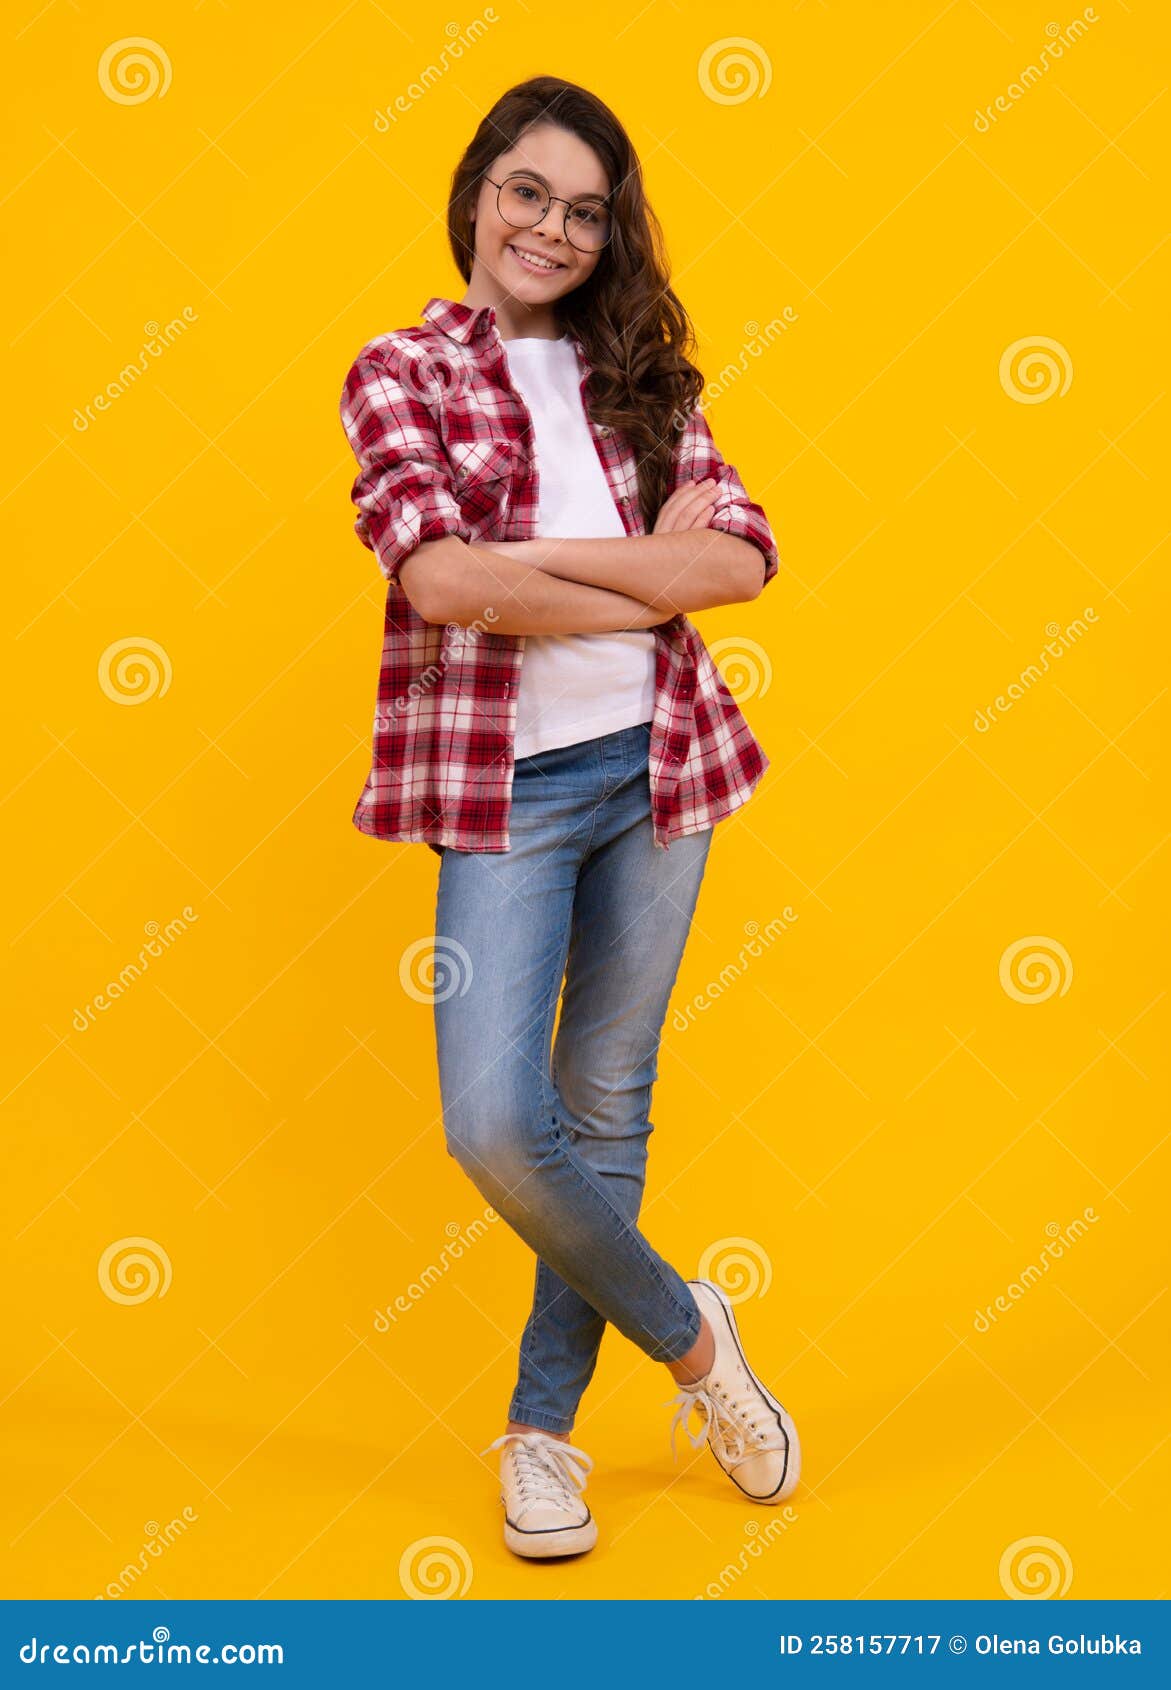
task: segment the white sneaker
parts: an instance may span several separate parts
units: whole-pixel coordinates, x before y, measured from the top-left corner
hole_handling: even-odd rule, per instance
[[[597,1539],[597,1525],[580,1494],[594,1463],[589,1455],[565,1441],[538,1432],[507,1432],[492,1442],[481,1454],[502,1446],[500,1465],[501,1497],[505,1510],[504,1539],[507,1547],[519,1556],[534,1558],[575,1554],[592,1549]]]
[[[670,1429],[673,1456],[676,1432],[680,1424],[695,1449],[706,1439],[717,1461],[741,1491],[758,1503],[778,1504],[791,1495],[799,1482],[801,1457],[796,1429],[788,1413],[751,1370],[744,1355],[731,1303],[718,1285],[703,1279],[688,1281],[701,1312],[706,1316],[715,1337],[714,1361],[707,1375],[695,1384],[682,1386],[669,1405],[679,1405]],[[702,1412],[704,1424],[694,1436],[688,1425],[694,1407]]]

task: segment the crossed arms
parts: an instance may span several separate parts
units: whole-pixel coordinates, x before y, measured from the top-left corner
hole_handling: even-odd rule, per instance
[[[408,382],[397,347],[378,344],[359,353],[345,381],[340,416],[361,469],[351,493],[359,512],[355,530],[391,582],[395,580],[427,623],[485,624],[503,634],[601,632],[654,626],[682,613],[755,598],[779,569],[778,553],[765,515],[719,452],[701,408],[688,412],[674,448],[668,493],[650,534],[599,538],[538,538],[508,542],[475,541],[461,510],[436,420],[415,383]]]
[[[592,539],[554,538],[471,544],[451,535],[421,545],[400,565],[399,582],[425,621],[466,626],[485,619],[496,633],[600,632],[651,627],[678,613],[756,598],[764,585],[761,552],[751,541],[705,526],[716,495],[713,482],[689,482],[675,491],[663,505],[652,535]]]

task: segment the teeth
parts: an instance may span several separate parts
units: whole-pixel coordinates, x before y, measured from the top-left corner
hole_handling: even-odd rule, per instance
[[[521,262],[531,268],[550,271],[560,267],[560,265],[549,262],[537,260],[531,258],[514,247],[509,248],[516,255]]]

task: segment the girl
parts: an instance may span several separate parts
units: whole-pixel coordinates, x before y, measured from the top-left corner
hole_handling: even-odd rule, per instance
[[[667,278],[658,229],[630,140],[612,112],[586,89],[546,75],[509,89],[484,118],[453,175],[447,227],[464,297],[428,300],[422,325],[379,336],[358,353],[342,393],[341,417],[361,470],[353,488],[357,530],[389,582],[372,765],[353,822],[373,837],[424,841],[440,855],[435,948],[452,973],[433,998],[446,1149],[537,1256],[535,1286],[505,1431],[483,1453],[499,1448],[505,1544],[522,1557],[588,1551],[598,1532],[582,1493],[593,1460],[569,1440],[607,1321],[669,1370],[679,1387],[670,1440],[680,1425],[754,1502],[779,1503],[796,1488],[801,1454],[790,1416],[747,1364],[728,1297],[710,1280],[684,1280],[638,1229],[659,1040],[717,822],[748,801],[768,762],[686,613],[755,598],[779,567],[769,522],[717,449],[697,403],[703,377],[685,355],[695,336]]]

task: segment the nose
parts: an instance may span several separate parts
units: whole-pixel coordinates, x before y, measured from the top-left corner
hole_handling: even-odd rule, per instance
[[[553,219],[557,202],[553,200],[536,224],[531,227],[543,238],[561,244],[567,242],[566,222],[569,206],[563,207],[561,215],[561,228],[559,233]]]

